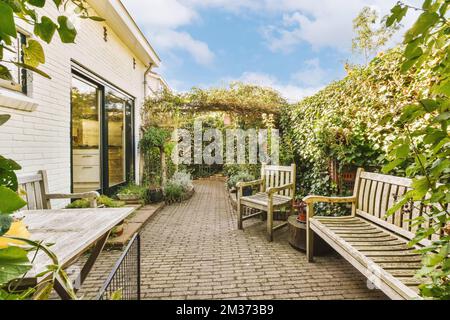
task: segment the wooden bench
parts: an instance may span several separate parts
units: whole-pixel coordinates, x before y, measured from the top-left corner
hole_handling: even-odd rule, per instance
[[[296,164],[290,166],[271,166],[263,165],[261,169],[261,179],[250,182],[240,182],[236,185],[238,190],[237,199],[238,229],[243,230],[243,221],[261,215],[267,211],[267,237],[268,241],[273,241],[273,231],[288,225],[287,222],[281,224],[273,227],[273,217],[274,211],[287,207],[293,212],[294,198],[295,194]],[[243,197],[243,188],[248,187],[253,187],[259,185],[260,192],[254,195]],[[255,213],[245,217],[243,215],[243,207],[259,210]]]
[[[392,299],[419,299],[418,285],[422,282],[414,276],[421,267],[422,256],[414,250],[430,243],[436,236],[423,241],[413,249],[406,244],[413,238],[418,227],[413,225],[410,220],[419,216],[426,214],[427,207],[418,202],[406,206],[391,216],[386,217],[387,212],[407,191],[411,190],[412,180],[404,178],[373,173],[358,169],[353,196],[340,198],[336,197],[309,196],[304,199],[308,206],[307,235],[307,255],[308,261],[313,262],[313,245],[314,235],[321,237],[374,284],[378,288]],[[350,216],[342,217],[322,217],[314,215],[314,204],[319,202],[330,203],[352,203],[352,212]]]
[[[28,205],[22,209],[25,210],[30,210],[51,209],[51,204],[50,200],[55,199],[88,199],[90,202],[90,208],[97,208],[97,198],[100,196],[98,192],[94,191],[85,193],[65,194],[50,194],[49,192],[47,175],[46,171],[39,171],[38,173],[30,175],[20,176],[18,177],[19,189],[24,191],[21,195]]]

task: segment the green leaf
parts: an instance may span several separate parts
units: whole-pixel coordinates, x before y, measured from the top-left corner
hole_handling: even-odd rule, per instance
[[[0,214],[10,214],[22,208],[27,204],[17,193],[6,187],[2,186],[0,186]]]
[[[7,115],[3,114],[4,115],[0,115],[0,126],[1,126],[7,122],[11,117],[11,115]]]
[[[89,16],[89,20],[90,19],[94,21],[101,22],[105,21],[106,20],[102,18],[97,16]]]
[[[0,167],[1,169],[10,170],[15,170],[13,171],[21,170],[22,168],[18,163],[13,160],[5,158],[6,157],[0,156]]]
[[[42,8],[43,7],[44,7],[46,1],[44,0],[27,0],[28,3],[36,7]]]
[[[431,170],[431,174],[435,177],[438,178],[445,170],[449,171],[450,169],[450,159],[438,159],[433,165]]]
[[[58,26],[49,18],[45,16],[41,18],[41,22],[36,24],[34,30],[35,34],[38,36],[47,43],[50,43],[56,31]]]
[[[437,116],[434,120],[434,122],[438,122],[445,121],[450,119],[450,111],[446,111],[448,112],[444,112]]]
[[[433,92],[435,92],[437,94],[444,94],[450,97],[450,78],[445,81],[443,81],[434,88],[433,87]]]
[[[2,65],[0,65],[0,79],[6,80],[8,81],[12,81],[13,79],[13,78],[9,70],[6,66]]]
[[[396,152],[396,156],[397,158],[406,159],[409,154],[410,148],[409,143],[406,143],[401,145],[395,150]]]
[[[59,26],[58,31],[60,37],[62,42],[65,43],[74,43],[77,33],[77,32],[74,26],[69,20],[66,16],[59,16],[58,19]]]
[[[390,216],[392,215],[403,207],[410,199],[405,195],[402,199],[393,206],[387,211],[386,216]]]
[[[0,215],[0,237],[2,236],[9,231],[10,228],[13,221],[13,219],[11,216],[7,215]]]
[[[434,12],[430,12],[426,11],[420,15],[413,27],[407,32],[414,36],[416,36],[420,34],[428,33],[429,29],[433,26],[438,22],[440,18],[438,14]]]
[[[386,174],[387,173],[388,173],[400,165],[405,162],[405,159],[395,159],[395,160],[386,165],[382,168],[382,172]]]
[[[413,190],[412,189],[411,196],[412,194],[414,200],[419,201],[423,199],[428,192],[431,186],[430,185],[429,181],[425,176],[424,178],[414,179],[413,180],[412,186]]]
[[[19,63],[15,62],[14,64],[18,66],[26,69],[36,73],[48,79],[52,79],[51,78],[48,74],[37,68],[27,64],[23,63]]]
[[[406,48],[404,53],[405,57],[409,60],[418,58],[419,57],[423,54],[423,50],[420,48],[421,40],[420,38],[417,39],[409,43]]]
[[[17,192],[18,188],[18,182],[16,174],[12,171],[3,169],[0,168],[0,185],[8,188],[16,192]]]
[[[388,28],[392,26],[395,22],[399,22],[403,19],[406,14],[408,10],[408,7],[398,4],[392,8],[391,11],[392,15],[388,17],[386,21],[386,25]]]
[[[431,112],[435,111],[439,107],[439,103],[435,100],[431,99],[424,99],[420,101],[421,104],[427,112]]]
[[[4,249],[0,249],[0,285],[3,285],[22,276],[24,274],[31,269],[32,265],[31,265],[27,255],[28,255],[27,251],[21,248],[13,246]]]
[[[404,107],[402,111],[402,114],[399,120],[401,124],[402,123],[408,123],[415,120],[419,117],[423,115],[425,111],[421,105],[417,104],[412,104]]]
[[[24,63],[32,67],[37,67],[41,64],[45,63],[45,56],[44,51],[41,45],[38,41],[34,40],[29,40],[27,46],[23,48],[24,54]]]
[[[17,33],[14,18],[14,13],[12,7],[11,7],[3,1],[0,1],[0,35],[2,34],[10,36],[15,38],[17,35]]]
[[[53,1],[55,4],[58,9],[61,5],[62,3],[62,0],[53,0]]]

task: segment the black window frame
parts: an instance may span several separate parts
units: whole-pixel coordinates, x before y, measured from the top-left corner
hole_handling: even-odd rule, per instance
[[[104,79],[73,61],[71,73],[72,77],[80,78],[89,83],[93,84],[99,88],[100,102],[100,162],[100,183],[101,185],[98,191],[103,194],[110,195],[114,194],[121,187],[134,181],[136,170],[135,163],[136,159],[135,118],[135,114],[136,98],[125,91],[120,89]],[[109,166],[108,143],[108,128],[106,98],[106,94],[107,90],[113,90],[128,98],[127,102],[130,102],[130,112],[126,114],[126,142],[125,149],[126,155],[125,159],[126,163],[126,181],[120,184],[109,187]],[[70,126],[70,139],[71,179],[71,192],[74,192],[73,187],[73,151],[72,128],[72,124]],[[70,121],[72,122],[72,101],[70,107]],[[128,119],[130,122],[128,126]]]

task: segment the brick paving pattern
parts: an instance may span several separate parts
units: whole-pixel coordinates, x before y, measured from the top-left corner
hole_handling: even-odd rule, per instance
[[[179,204],[168,206],[155,216],[151,220],[142,232],[142,299],[387,299],[380,291],[367,289],[365,278],[347,262],[335,254],[323,257],[317,257],[314,264],[307,263],[305,255],[292,248],[287,241],[287,228],[276,231],[274,243],[268,243],[265,238],[265,224],[258,219],[246,221],[244,231],[236,230],[236,218],[222,181],[202,181],[196,183],[196,193],[192,199]],[[80,293],[86,299],[94,297],[120,254],[117,250],[102,253],[97,263],[84,285]]]

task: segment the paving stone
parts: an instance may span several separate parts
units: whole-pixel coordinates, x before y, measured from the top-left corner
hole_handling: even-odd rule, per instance
[[[309,299],[388,299],[380,291],[367,289],[366,279],[354,268],[337,254],[316,258],[315,263],[308,263],[304,254],[293,249],[287,242],[287,229],[282,229],[276,232],[272,243],[267,242],[265,236],[266,225],[259,219],[253,219],[245,222],[243,231],[236,229],[236,216],[222,181],[204,180],[195,183],[196,193],[190,200],[166,207],[152,217],[141,232],[142,270],[142,299]],[[120,251],[113,250],[102,253],[80,292],[86,298],[94,298],[120,255]],[[137,212],[136,217],[144,217]]]

